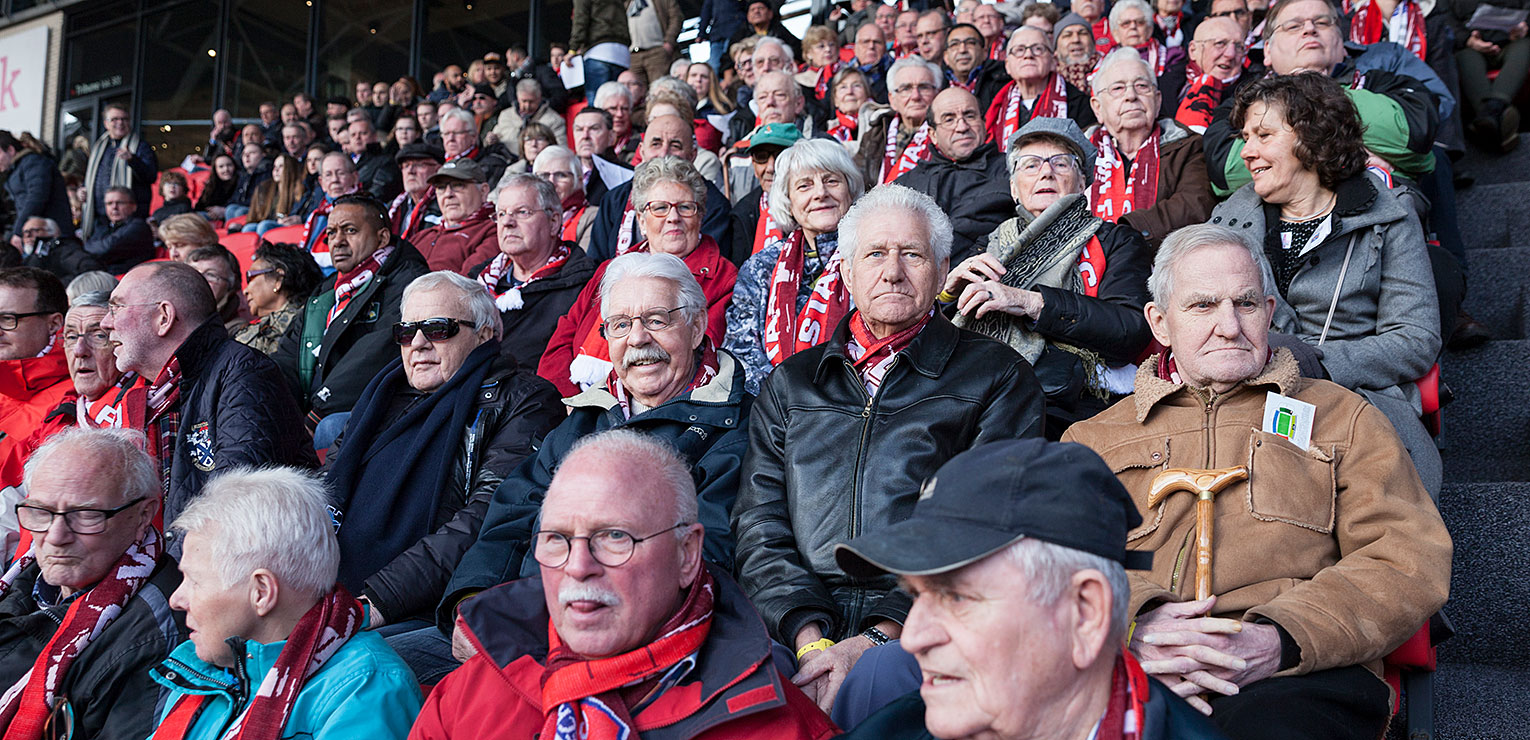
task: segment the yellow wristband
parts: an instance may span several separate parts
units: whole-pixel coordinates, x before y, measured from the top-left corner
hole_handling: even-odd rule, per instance
[[[955,302],[958,298],[958,296],[952,294],[948,291],[943,290],[937,297],[937,301],[944,304]]]
[[[824,650],[834,645],[834,641],[827,638],[824,638],[805,645],[797,651],[796,658],[800,661],[806,653],[816,650]]]

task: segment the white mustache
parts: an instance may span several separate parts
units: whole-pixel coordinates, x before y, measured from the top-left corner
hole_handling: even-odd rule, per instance
[[[574,602],[592,602],[605,606],[617,606],[621,603],[619,596],[613,592],[596,586],[564,580],[560,586],[558,597],[560,606],[567,606]]]
[[[629,348],[624,354],[622,360],[622,370],[625,371],[638,362],[652,362],[659,363],[671,361],[671,356],[663,348],[657,345]]]

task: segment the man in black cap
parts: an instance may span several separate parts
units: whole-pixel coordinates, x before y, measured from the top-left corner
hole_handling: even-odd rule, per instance
[[[1128,629],[1126,568],[1146,568],[1152,556],[1125,550],[1127,531],[1142,525],[1135,504],[1107,465],[1085,446],[1029,439],[994,442],[956,455],[924,484],[911,518],[835,547],[836,560],[845,571],[863,578],[898,578],[913,600],[900,640],[870,649],[861,662],[875,662],[874,653],[900,656],[893,660],[917,661],[918,693],[909,692],[864,721],[847,738],[1024,737],[1081,738],[1223,738],[1205,718],[1145,672],[1121,646]],[[864,701],[854,671],[839,701]]]
[[[401,172],[404,190],[390,203],[389,218],[394,230],[402,239],[411,241],[420,231],[440,223],[441,214],[434,197],[434,191],[429,182],[446,161],[444,153],[440,146],[423,142],[416,142],[403,147],[394,158]]]

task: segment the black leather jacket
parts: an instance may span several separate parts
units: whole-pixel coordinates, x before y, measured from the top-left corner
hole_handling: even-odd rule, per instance
[[[963,450],[991,441],[1043,434],[1044,396],[1028,364],[1008,346],[954,326],[939,313],[890,367],[875,397],[867,397],[860,374],[852,368],[844,350],[849,337],[847,318],[826,343],[793,355],[766,377],[749,424],[750,444],[732,517],[740,582],[776,639],[790,646],[797,632],[809,622],[821,622],[826,636],[838,640],[886,618],[902,623],[911,603],[890,575],[870,580],[851,579],[835,563],[833,546],[909,517],[924,481],[942,464]]]

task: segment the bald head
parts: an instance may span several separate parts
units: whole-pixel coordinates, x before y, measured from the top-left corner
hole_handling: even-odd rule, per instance
[[[1239,23],[1231,17],[1214,17],[1206,19],[1199,24],[1187,50],[1189,58],[1204,72],[1222,80],[1230,79],[1241,71],[1246,52],[1243,44],[1244,33]]]
[[[954,161],[960,162],[968,159],[980,145],[985,134],[981,109],[975,96],[961,87],[951,86],[937,94],[930,106],[928,119],[934,127],[933,138],[937,149]]]

